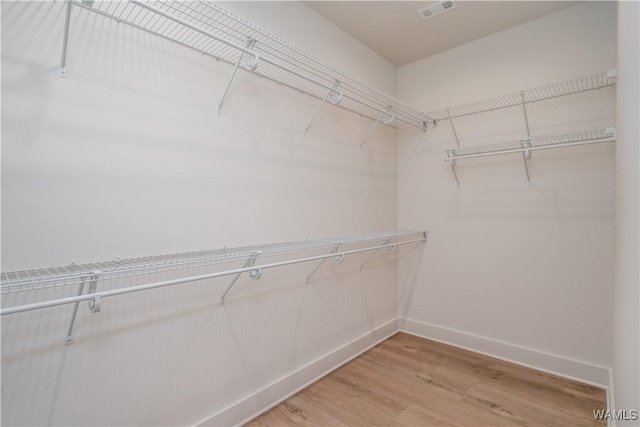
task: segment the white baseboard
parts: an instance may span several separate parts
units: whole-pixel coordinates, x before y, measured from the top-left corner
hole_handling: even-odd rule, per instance
[[[593,365],[588,363],[492,339],[431,324],[408,319],[400,319],[400,331],[458,347],[556,375],[579,381],[602,388],[608,389],[608,395],[611,395],[610,384],[610,370],[605,367]]]
[[[241,425],[260,415],[331,372],[398,332],[400,323],[397,318],[347,343],[343,346],[319,358],[288,375],[274,382],[253,394],[220,411],[196,425],[201,426],[230,426]]]
[[[394,319],[386,324],[347,343],[343,346],[313,361],[294,372],[272,383],[253,394],[218,412],[197,425],[202,427],[211,426],[220,426],[241,425],[260,415],[396,333],[400,331],[432,340],[455,346],[517,364],[607,389],[607,404],[609,409],[615,408],[612,384],[611,369],[536,350],[484,337],[410,319]]]

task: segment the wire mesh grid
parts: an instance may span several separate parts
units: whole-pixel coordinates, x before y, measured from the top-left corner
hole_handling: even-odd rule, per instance
[[[235,269],[243,267],[248,260],[257,255],[256,268],[263,264],[288,258],[293,254],[327,253],[337,247],[342,251],[365,245],[372,246],[388,241],[394,243],[423,237],[423,232],[390,232],[346,237],[335,239],[323,239],[284,243],[220,249],[118,260],[87,264],[35,269],[2,273],[0,287],[3,298],[3,309],[24,302],[24,298],[13,297],[8,299],[9,294],[33,293],[29,300],[42,300],[49,288],[73,288],[90,284],[94,280],[98,282],[101,291],[110,290],[149,283],[160,280],[170,280]],[[40,291],[40,297],[35,297],[33,291]],[[68,296],[68,291],[62,291]]]
[[[433,119],[396,99],[298,48],[281,38],[210,1],[150,1],[140,2],[110,1],[94,2],[90,5],[77,1],[73,4],[172,41],[222,61],[235,64],[243,54],[248,54],[234,46],[248,48],[258,56],[258,66],[252,72],[273,81],[321,99],[339,82],[337,90],[343,94],[343,99],[339,106],[375,120],[387,112],[396,118],[390,125],[398,128],[402,124],[423,129]],[[248,40],[255,40],[255,45],[248,47]]]
[[[516,151],[523,151],[529,149],[534,149],[552,148],[569,144],[607,142],[612,140],[615,136],[614,128],[604,128],[606,129],[590,130],[558,135],[544,136],[498,144],[479,146],[458,148],[444,151],[445,160],[449,161],[467,157],[472,157],[488,155],[494,155]]]
[[[514,93],[499,96],[452,107],[433,111],[426,113],[431,117],[437,120],[443,120],[471,115],[530,103],[607,87],[616,84],[616,78],[615,73],[609,72],[601,72],[561,82],[546,85]]]

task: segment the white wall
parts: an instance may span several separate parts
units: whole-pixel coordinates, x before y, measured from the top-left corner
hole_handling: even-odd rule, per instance
[[[67,80],[57,76],[65,12],[63,2],[2,2],[2,271],[229,246],[342,235],[397,229],[397,166],[396,131],[380,127],[361,151],[357,145],[372,121],[336,108],[324,108],[306,138],[301,132],[320,101],[245,73],[238,74],[219,118],[215,112],[232,67],[155,37],[74,7],[69,44]],[[83,306],[76,322],[75,344],[63,345],[70,306],[2,318],[2,423],[8,425],[186,425],[204,420],[356,338],[369,333],[397,317],[397,275],[393,258],[383,258],[362,273],[357,268],[362,257],[352,257],[339,266],[325,265],[312,286],[301,285],[313,265],[302,265],[267,273],[258,283],[241,279],[224,309],[216,305],[227,280],[131,295],[104,302],[101,314],[91,315]],[[275,30],[320,57],[334,59],[351,73],[391,91],[395,86],[395,69],[300,3],[255,4],[232,4],[234,9],[279,27]],[[251,414],[240,411],[225,420],[236,422]],[[292,379],[282,391],[301,385]]]
[[[529,162],[532,183],[528,186],[520,154],[458,161],[457,169],[461,184],[458,189],[448,163],[443,162],[443,150],[456,147],[450,123],[445,120],[417,146],[414,134],[400,133],[399,228],[429,228],[432,232],[413,285],[403,290],[401,316],[414,321],[411,325],[446,340],[517,359],[524,353],[532,358],[516,360],[606,385],[607,371],[598,367],[611,367],[613,251],[613,205],[614,147],[612,143],[537,152]],[[400,68],[398,74],[398,97],[427,111],[517,91],[616,67],[616,4],[611,2],[586,2]],[[606,127],[615,122],[615,87],[534,104],[528,108],[532,136]],[[523,110],[519,107],[454,120],[463,147],[526,138]],[[560,367],[569,359],[582,362],[574,371]]]
[[[640,266],[639,237],[640,205],[640,130],[638,120],[640,113],[639,77],[640,71],[640,49],[639,44],[640,8],[638,2],[619,2],[618,7],[618,66],[619,72],[617,99],[618,140],[616,144],[615,209],[615,230],[614,345],[613,371],[616,410],[640,410],[640,378],[639,374],[640,354],[639,346]],[[638,425],[638,420],[625,422],[619,421],[617,425]]]

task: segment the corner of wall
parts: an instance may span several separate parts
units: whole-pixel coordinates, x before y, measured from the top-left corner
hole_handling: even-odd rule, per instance
[[[272,383],[258,391],[213,415],[197,424],[199,426],[217,426],[242,425],[259,416],[323,377],[327,375],[398,332],[400,323],[397,318],[351,341],[304,366],[292,373]]]

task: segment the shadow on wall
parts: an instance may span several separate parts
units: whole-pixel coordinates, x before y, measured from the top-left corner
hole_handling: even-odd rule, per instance
[[[398,270],[399,276],[399,318],[402,319],[406,318],[411,308],[415,290],[418,285],[417,282],[420,270],[423,263],[421,261],[424,256],[428,256],[428,250],[425,254],[425,245],[422,245],[414,250],[404,249],[400,251],[398,255],[399,261],[399,266]]]
[[[33,63],[20,65],[7,63],[6,59],[3,55],[2,62],[2,121],[3,145],[14,141],[28,148],[34,145],[39,139],[43,131],[43,123],[47,118],[47,107],[50,89],[49,79],[55,70],[45,69],[41,65]]]

